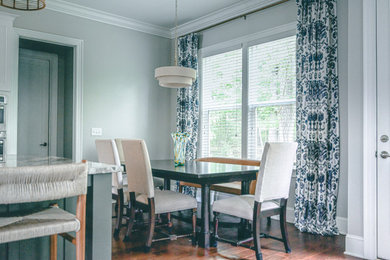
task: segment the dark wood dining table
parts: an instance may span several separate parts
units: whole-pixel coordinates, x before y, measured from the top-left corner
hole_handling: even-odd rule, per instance
[[[209,248],[210,244],[210,189],[211,185],[237,181],[241,181],[241,190],[242,194],[248,194],[251,181],[256,179],[256,174],[260,167],[238,165],[218,163],[191,161],[187,161],[184,166],[179,166],[175,167],[173,160],[152,160],[151,164],[153,176],[165,179],[164,180],[164,188],[169,190],[171,187],[171,180],[184,181],[199,184],[201,185],[201,230],[198,239],[198,245],[204,248]]]

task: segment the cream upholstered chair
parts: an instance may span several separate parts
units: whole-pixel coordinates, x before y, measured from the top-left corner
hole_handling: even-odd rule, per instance
[[[122,172],[112,173],[112,194],[113,198],[116,202],[116,222],[114,232],[114,238],[118,238],[122,221],[125,202],[129,202],[129,197],[127,189],[127,181],[126,177]],[[111,139],[101,139],[95,141],[96,148],[99,162],[104,163],[116,165],[121,167],[121,163],[119,154],[116,142]]]
[[[84,162],[80,164],[75,164],[44,166],[4,168],[0,168],[0,204],[12,204],[56,200],[65,198],[78,196],[76,214],[76,216],[62,209],[57,206],[53,206],[32,212],[24,212],[10,213],[6,216],[0,217],[0,243],[4,243],[46,236],[50,236],[50,260],[57,259],[57,234],[59,234],[76,245],[76,260],[85,260],[85,224],[87,181],[87,166]],[[68,232],[76,232],[76,239],[69,235]]]
[[[127,139],[120,138],[116,138],[115,140],[118,150],[118,152],[121,164],[124,165],[125,165],[125,159],[123,151],[122,142],[122,140],[126,140]],[[154,186],[162,189],[164,186],[164,181],[160,178],[155,178],[155,177],[153,178],[154,182]]]
[[[148,236],[145,245],[146,251],[149,251],[151,247],[155,224],[155,215],[167,213],[168,215],[168,226],[171,227],[170,214],[172,212],[184,210],[193,210],[193,215],[192,219],[193,223],[193,231],[192,229],[193,242],[195,241],[196,231],[196,215],[197,203],[196,199],[190,196],[168,190],[162,190],[154,189],[152,173],[149,156],[145,142],[142,140],[122,140],[122,143],[124,154],[128,179],[131,205],[130,214],[130,218],[127,233],[125,239],[127,241],[132,231],[135,215],[135,207],[139,207],[143,209],[147,209],[149,213],[148,227]],[[138,197],[135,193],[139,193]]]
[[[286,208],[290,185],[292,171],[296,153],[297,143],[266,143],[265,145],[259,172],[257,179],[256,190],[254,195],[243,195],[221,200],[215,201],[213,205],[214,219],[214,228],[213,243],[219,240],[238,245],[244,245],[244,242],[248,242],[248,238],[242,241],[232,241],[218,237],[218,216],[221,213],[253,221],[253,237],[256,254],[256,259],[262,259],[260,243],[260,218],[276,215],[280,215],[280,223],[282,240],[268,235],[262,234],[263,237],[272,238],[283,241],[287,253],[291,252],[288,239],[286,225]]]

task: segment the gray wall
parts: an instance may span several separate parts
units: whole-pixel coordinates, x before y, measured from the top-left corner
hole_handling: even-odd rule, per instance
[[[348,225],[348,234],[359,237],[363,236],[363,141],[363,60],[363,35],[362,31],[363,25],[363,0],[348,0],[348,33],[348,49],[346,50],[348,57],[348,127],[348,170],[349,174],[348,193],[349,200],[348,207],[348,214],[353,217],[349,218]],[[348,247],[348,239],[346,251],[351,251]]]
[[[201,48],[211,46],[219,43],[251,34],[289,23],[296,22],[297,10],[295,1],[288,1],[288,2],[257,13],[249,16],[245,19],[239,19],[203,32],[201,36]],[[338,12],[340,31],[339,57],[340,91],[340,124],[341,156],[341,165],[339,193],[337,211],[337,215],[345,220],[348,216],[347,212],[348,206],[347,196],[348,186],[348,135],[348,126],[347,115],[348,107],[347,84],[346,72],[347,68],[346,64],[347,58],[346,50],[348,41],[345,34],[347,30],[347,25],[346,16],[347,6],[346,1],[341,1]],[[293,178],[290,190],[290,194],[289,207],[293,209],[294,205],[295,178]]]
[[[91,127],[99,127],[103,129],[103,136],[97,138],[113,138],[117,137],[130,138],[141,138],[146,140],[149,150],[152,159],[169,158],[170,154],[171,108],[171,90],[159,87],[157,82],[154,78],[154,69],[159,66],[168,64],[170,53],[170,40],[164,38],[130,30],[47,10],[36,12],[19,12],[20,17],[15,19],[15,27],[28,29],[71,37],[84,40],[84,68],[83,91],[83,158],[91,160],[97,159],[94,143],[95,138],[90,135]]]

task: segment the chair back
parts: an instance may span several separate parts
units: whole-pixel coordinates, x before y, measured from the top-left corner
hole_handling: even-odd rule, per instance
[[[0,204],[8,204],[34,202],[54,200],[83,195],[87,193],[87,163],[79,163],[77,164],[69,164],[45,166],[11,167],[0,168]]]
[[[271,143],[267,142],[265,145],[261,161],[260,169],[257,180],[257,184],[255,194],[255,200],[259,202],[267,201],[277,199],[288,198],[293,166],[296,154],[297,144],[293,142],[289,143]]]
[[[129,192],[134,192],[143,194],[148,196],[148,198],[154,198],[154,186],[151,167],[149,156],[146,144],[144,140],[130,140],[122,139],[122,143],[123,151],[125,159],[126,170],[128,181],[128,186]]]
[[[121,164],[116,143],[114,140],[110,139],[101,139],[95,141],[96,148],[98,156],[98,161],[102,163],[117,165],[117,166],[121,167]],[[118,189],[123,187],[123,177],[122,172],[112,173],[112,186]]]
[[[118,151],[120,161],[123,165],[125,163],[125,159],[124,157],[122,143],[121,141],[125,139],[117,138],[116,137],[115,141]]]
[[[217,157],[206,157],[202,158],[199,158],[195,161],[206,162],[222,163],[227,164],[244,165],[251,166],[258,166],[260,165],[260,161],[256,160],[244,159],[231,158]]]
[[[202,158],[199,158],[195,161],[206,162],[222,163],[239,165],[252,166],[260,166],[260,162],[259,160],[245,159],[229,158],[219,157],[206,157]],[[256,180],[254,180],[250,182],[249,194],[255,194],[256,184]]]

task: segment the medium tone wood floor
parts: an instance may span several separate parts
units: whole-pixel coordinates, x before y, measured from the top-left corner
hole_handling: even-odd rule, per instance
[[[169,241],[156,242],[152,244],[152,249],[150,253],[144,253],[142,246],[145,240],[145,232],[137,231],[133,232],[130,242],[122,242],[126,228],[122,228],[119,241],[113,240],[112,260],[121,259],[189,259],[233,259],[237,260],[246,259],[255,259],[254,251],[241,247],[236,247],[226,243],[219,242],[217,248],[212,248],[205,250],[196,246],[192,246],[190,238],[180,238],[175,241]],[[345,236],[341,235],[333,237],[323,237],[299,232],[292,224],[288,224],[288,229],[292,253],[286,254],[282,243],[271,239],[261,239],[263,256],[265,260],[290,259],[359,259],[344,255]],[[279,222],[273,219],[269,226],[263,220],[262,232],[280,237]],[[191,225],[181,221],[173,220],[174,228],[173,234],[191,233]],[[235,239],[237,235],[237,228],[226,228],[220,227],[219,236]],[[157,232],[154,236],[158,236]]]

